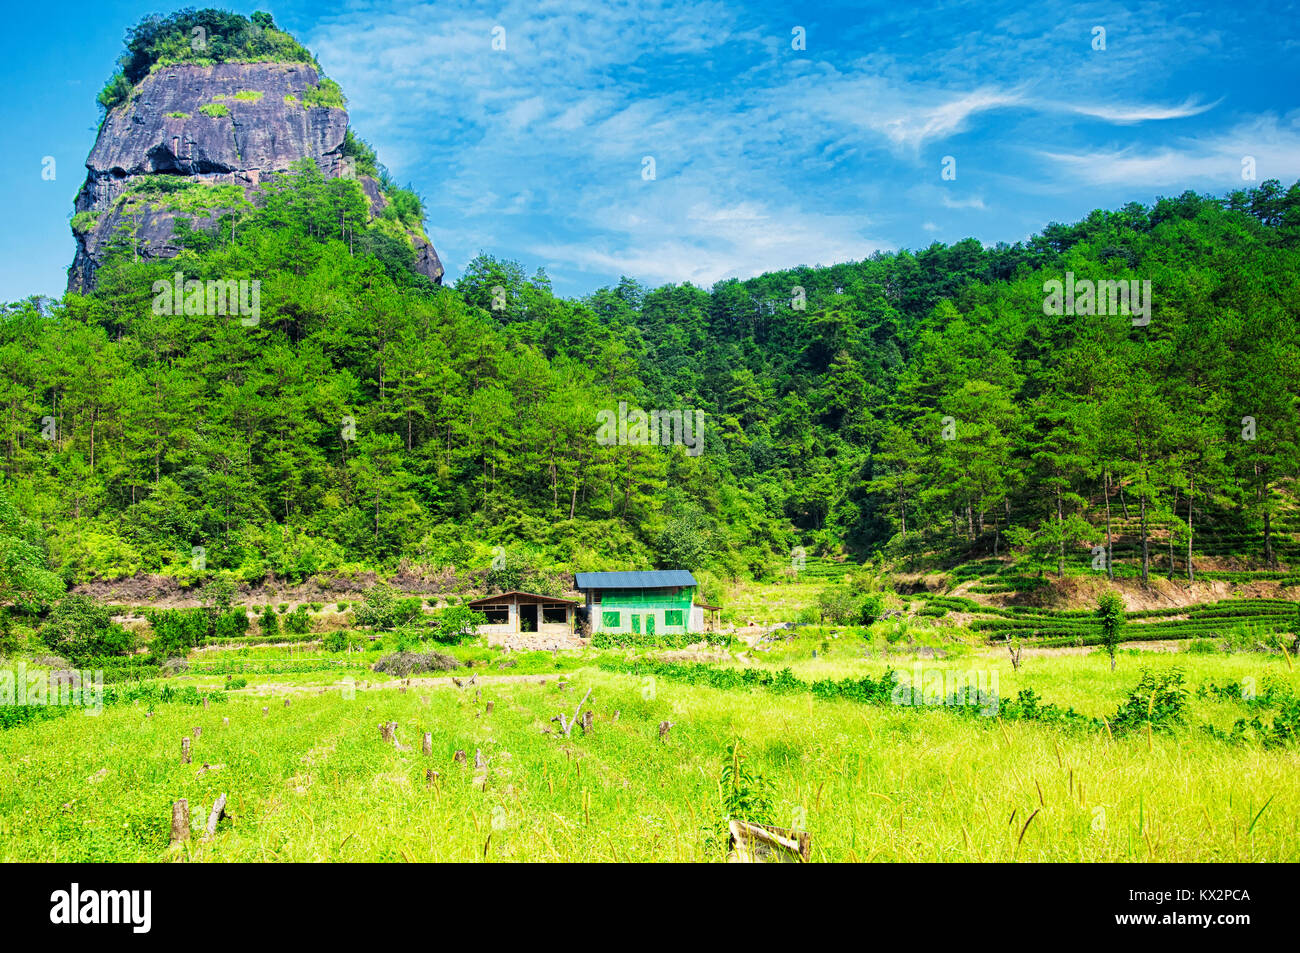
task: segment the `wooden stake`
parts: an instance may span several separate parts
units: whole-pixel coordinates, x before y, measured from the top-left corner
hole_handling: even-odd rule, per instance
[[[224,811],[227,800],[226,794],[222,793],[215,801],[207,822],[206,831],[203,840],[210,840],[215,834],[218,823],[224,815]]]
[[[457,750],[454,754],[453,759],[455,763],[464,764],[466,763],[466,755],[464,750]]]
[[[432,736],[430,732],[425,732],[423,736],[423,742],[422,749],[425,756],[432,756]]]
[[[593,713],[590,709],[583,713],[581,725],[582,724],[584,736],[591,733],[593,720]]]
[[[204,694],[202,701],[203,707],[206,711],[210,706],[210,701],[208,696]]]
[[[189,808],[187,800],[183,798],[173,803],[172,811],[171,844],[174,848],[188,840],[190,832],[189,825]]]
[[[494,707],[494,701],[489,700],[486,705],[486,711],[485,713],[489,715],[492,714]]]
[[[189,764],[191,762],[190,739],[187,737],[183,737],[181,744],[181,757],[182,763]]]

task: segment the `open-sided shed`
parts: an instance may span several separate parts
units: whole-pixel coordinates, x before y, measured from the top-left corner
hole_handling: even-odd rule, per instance
[[[488,621],[478,629],[481,633],[491,635],[508,635],[524,633],[571,635],[574,627],[574,616],[578,601],[523,591],[511,591],[470,601],[468,607],[484,614]]]

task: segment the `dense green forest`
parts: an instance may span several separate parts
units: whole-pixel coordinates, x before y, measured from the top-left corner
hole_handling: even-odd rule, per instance
[[[1258,567],[1277,563],[1273,524],[1300,466],[1297,402],[1300,397],[1300,187],[1271,182],[1220,198],[1188,194],[1050,226],[1029,242],[985,248],[974,239],[824,268],[799,268],[705,289],[684,285],[648,289],[630,278],[578,301],[554,296],[545,273],[480,256],[453,287],[438,287],[409,271],[409,246],[364,222],[366,202],[354,180],[326,180],[308,164],[270,183],[257,204],[227,215],[216,232],[188,231],[180,258],[137,263],[125,248],[103,268],[94,294],[9,304],[0,317],[0,559],[49,566],[68,583],[156,572],[191,582],[225,569],[250,582],[372,569],[485,567],[498,546],[558,569],[683,566],[739,577],[768,575],[789,564],[791,551],[929,559],[1012,552],[1057,570],[1122,526],[1142,540],[1136,571],[1185,569],[1200,523],[1236,527]],[[703,454],[677,446],[609,446],[596,441],[597,414],[624,401],[633,408],[704,410]],[[1045,315],[1044,282],[1079,278],[1151,281],[1150,323],[1137,327],[1127,315]],[[187,279],[260,279],[261,318],[252,327],[235,315],[154,314],[154,282]]]

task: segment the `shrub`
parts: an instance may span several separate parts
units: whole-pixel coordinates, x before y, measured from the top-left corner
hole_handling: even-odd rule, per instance
[[[131,93],[132,85],[122,72],[118,72],[108,80],[97,97],[97,102],[108,112],[126,100]]]
[[[862,611],[861,599],[853,589],[845,585],[832,585],[824,589],[818,594],[817,601],[821,619],[836,624],[847,624],[858,621],[861,617]]]
[[[260,634],[264,636],[273,636],[278,634],[280,630],[279,620],[272,606],[267,604],[259,619],[260,629]]]
[[[721,821],[719,834],[725,839],[730,820],[735,819],[757,824],[772,825],[774,821],[774,789],[772,783],[748,765],[741,752],[742,742],[738,737],[728,747],[723,762],[719,784]]]
[[[208,637],[210,620],[208,612],[202,609],[184,610],[162,610],[148,614],[154,633],[150,646],[152,657],[156,660],[166,659],[183,655]]]
[[[390,586],[381,583],[374,586],[367,591],[364,604],[356,610],[355,616],[357,624],[379,630],[393,629],[409,623],[419,616],[421,609],[421,602],[419,598],[407,598],[399,599],[396,591]]]
[[[4,608],[0,608],[0,656],[11,654],[17,650],[19,642],[18,636],[13,630],[8,613]]]
[[[859,613],[859,625],[870,625],[879,619],[884,610],[884,596],[880,593],[873,593],[862,598]]]
[[[1124,623],[1124,604],[1122,598],[1113,590],[1108,590],[1099,597],[1096,613],[1102,629],[1102,643],[1105,647],[1109,656],[1112,672],[1116,664],[1116,649],[1120,641],[1120,632]]]
[[[301,634],[306,634],[310,632],[310,620],[308,607],[301,605],[285,617],[284,624],[285,629],[288,633]]]
[[[363,636],[339,630],[327,634],[323,640],[323,646],[326,651],[337,653],[345,651],[350,648],[360,648],[368,641]]]
[[[201,601],[203,605],[213,607],[222,613],[229,612],[232,607],[237,585],[233,577],[228,573],[221,573],[205,585],[201,591]]]
[[[1180,669],[1175,668],[1157,674],[1143,668],[1137,685],[1128,695],[1111,720],[1110,725],[1113,732],[1130,731],[1149,724],[1153,730],[1170,730],[1184,720],[1187,697],[1189,693],[1184,683],[1184,675]]]
[[[199,111],[205,115],[214,118],[222,118],[230,116],[229,108],[223,103],[209,103],[200,107]]]
[[[135,647],[135,636],[113,622],[108,609],[87,595],[68,595],[59,601],[51,611],[40,631],[41,638],[50,648],[76,663],[89,656],[102,655],[126,655]]]
[[[241,608],[235,608],[227,611],[218,616],[213,626],[213,636],[220,639],[244,637],[250,626],[247,612]]]
[[[485,615],[460,604],[440,610],[435,614],[437,627],[433,636],[437,641],[446,644],[456,644],[476,635],[478,626],[486,624],[487,620]]]

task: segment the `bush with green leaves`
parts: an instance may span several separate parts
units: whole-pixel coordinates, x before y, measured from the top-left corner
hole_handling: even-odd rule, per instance
[[[218,639],[241,638],[245,636],[250,626],[248,614],[243,608],[231,608],[217,615],[212,627],[212,636]]]
[[[236,592],[238,587],[233,575],[227,572],[222,572],[213,577],[202,589],[200,595],[201,605],[210,606],[220,613],[226,613],[231,610]]]
[[[280,631],[279,619],[272,605],[267,604],[259,618],[260,634],[264,636],[271,636],[278,635]]]
[[[487,618],[483,613],[462,605],[446,607],[435,612],[436,629],[433,636],[436,641],[445,644],[456,644],[476,636],[478,627],[487,623]]]
[[[1099,598],[1096,613],[1102,632],[1102,642],[1109,656],[1112,672],[1116,664],[1116,650],[1120,642],[1120,634],[1124,624],[1125,612],[1124,602],[1116,591],[1108,589]]]
[[[192,648],[204,642],[210,634],[211,618],[207,610],[201,609],[172,609],[151,611],[147,615],[153,629],[153,638],[150,644],[151,656],[156,661],[182,657]]]
[[[87,595],[73,594],[62,598],[50,612],[40,630],[40,638],[53,650],[75,664],[93,656],[123,656],[135,648],[135,636],[112,621],[108,608]]]
[[[366,591],[364,603],[355,610],[355,621],[359,625],[377,630],[388,630],[407,625],[416,620],[421,614],[421,601],[418,597],[400,598],[396,590],[387,584],[379,583]]]
[[[64,581],[51,570],[43,536],[38,525],[21,514],[0,489],[0,606],[8,602],[16,608],[31,612],[43,611],[46,606],[64,592]]]
[[[286,632],[294,634],[306,634],[310,632],[311,626],[309,611],[306,605],[299,605],[294,611],[286,615],[284,621],[284,627]]]
[[[336,630],[325,635],[323,639],[323,647],[327,652],[338,653],[353,649],[359,649],[365,646],[369,640],[362,635],[341,630]]]
[[[1174,668],[1166,671],[1156,672],[1145,669],[1141,671],[1138,684],[1127,696],[1110,721],[1111,731],[1117,733],[1127,732],[1149,725],[1152,730],[1169,731],[1184,721],[1189,694],[1181,668]]]
[[[718,833],[725,840],[730,821],[734,819],[756,824],[773,825],[775,821],[774,792],[772,783],[748,764],[741,750],[743,742],[737,737],[727,748],[723,762],[718,786],[721,818]]]

